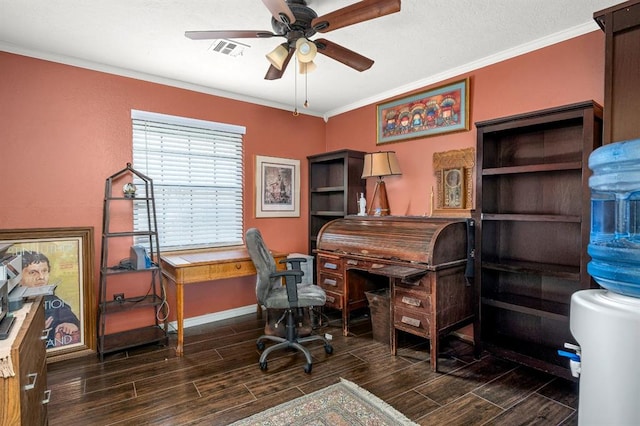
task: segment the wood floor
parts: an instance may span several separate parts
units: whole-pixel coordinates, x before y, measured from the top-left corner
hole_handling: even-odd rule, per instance
[[[295,351],[278,351],[270,354],[267,372],[258,368],[259,353],[254,340],[264,331],[264,323],[251,315],[185,329],[185,357],[175,357],[175,334],[171,335],[169,347],[148,346],[110,355],[100,364],[97,355],[48,365],[48,384],[52,391],[49,412],[49,425],[224,425],[337,382],[342,377],[370,391],[418,423],[424,425],[577,425],[577,385],[485,354],[480,360],[473,359],[471,346],[458,338],[446,338],[441,353],[438,374],[430,370],[427,341],[402,334],[398,356],[390,356],[389,347],[372,339],[370,320],[365,314],[353,319],[352,336],[342,337],[339,321],[333,320],[319,331],[333,335],[334,354],[327,355],[321,342],[307,344],[314,358],[312,374],[303,373],[304,357]]]

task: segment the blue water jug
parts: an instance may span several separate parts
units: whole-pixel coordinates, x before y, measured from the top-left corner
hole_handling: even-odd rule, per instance
[[[636,139],[603,146],[593,151],[589,158],[589,166],[593,173],[590,179],[592,215],[590,241],[588,252],[592,258],[587,267],[588,272],[599,285],[611,291],[629,296],[640,297],[640,139]]]

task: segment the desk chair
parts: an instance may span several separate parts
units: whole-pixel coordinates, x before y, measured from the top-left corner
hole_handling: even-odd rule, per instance
[[[264,350],[267,339],[278,343],[263,351],[258,364],[262,370],[267,370],[267,356],[272,352],[279,349],[292,348],[302,352],[306,359],[305,372],[310,373],[312,369],[312,359],[309,351],[301,344],[306,342],[319,340],[324,343],[325,352],[329,354],[333,353],[333,348],[327,339],[320,335],[311,335],[299,338],[296,323],[296,316],[302,314],[302,309],[325,305],[326,297],[324,290],[316,285],[299,283],[303,274],[301,270],[294,270],[276,271],[276,263],[270,252],[266,246],[258,229],[252,228],[246,231],[246,247],[257,271],[256,294],[258,303],[268,309],[284,309],[286,318],[286,338],[265,334],[258,338],[256,343],[259,350]]]

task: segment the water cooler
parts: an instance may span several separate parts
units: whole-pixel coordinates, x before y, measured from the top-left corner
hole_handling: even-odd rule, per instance
[[[592,216],[590,240],[588,251],[592,259],[587,266],[588,272],[603,289],[582,290],[574,293],[571,300],[570,329],[579,346],[571,348],[577,352],[569,357],[573,374],[580,379],[578,420],[580,425],[640,425],[640,139],[606,145],[595,150],[589,158],[589,166],[594,173],[590,179]]]

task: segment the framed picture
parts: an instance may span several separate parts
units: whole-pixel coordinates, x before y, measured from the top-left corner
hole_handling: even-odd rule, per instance
[[[256,156],[256,168],[255,172],[256,188],[256,218],[273,217],[300,217],[300,160],[261,156]]]
[[[463,80],[413,95],[377,105],[377,145],[415,138],[433,136],[453,132],[469,130],[469,78]]]
[[[476,156],[474,147],[454,150],[433,153],[433,167],[436,177],[436,185],[435,198],[432,188],[431,201],[431,215],[449,217],[470,217],[473,206],[473,171],[475,164]]]
[[[33,288],[49,286],[49,294],[44,296],[45,310],[45,323],[43,328],[48,331],[45,340],[48,361],[61,360],[95,351],[96,336],[94,287],[93,282],[93,226],[82,228],[60,228],[0,230],[0,243],[12,244],[6,253],[22,256],[22,273],[20,285],[24,287]]]

